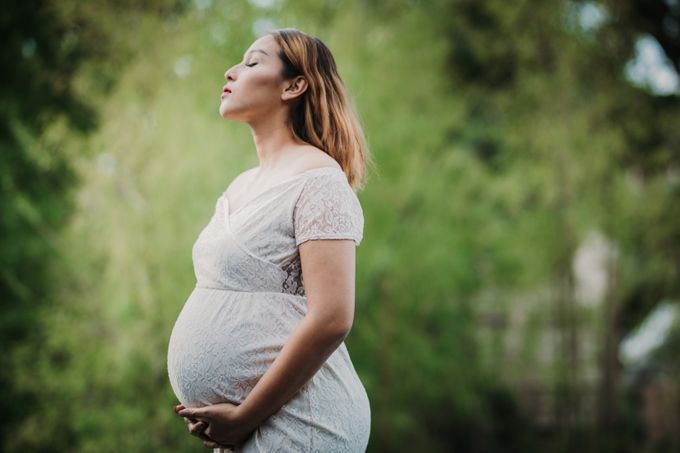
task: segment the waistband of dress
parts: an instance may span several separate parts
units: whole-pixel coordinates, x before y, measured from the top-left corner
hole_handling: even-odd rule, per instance
[[[253,294],[274,294],[292,297],[302,299],[306,299],[306,296],[303,296],[295,294],[287,293],[279,291],[262,291],[240,290],[232,289],[230,288],[216,287],[204,285],[195,285],[195,288],[204,289],[215,290],[229,292],[233,292]]]

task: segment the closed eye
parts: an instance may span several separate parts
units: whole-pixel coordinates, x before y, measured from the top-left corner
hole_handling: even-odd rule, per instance
[[[251,67],[256,65],[257,63],[258,62],[253,62],[255,63],[248,64],[245,66]]]

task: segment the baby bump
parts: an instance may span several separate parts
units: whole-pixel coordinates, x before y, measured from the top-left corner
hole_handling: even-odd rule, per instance
[[[304,304],[298,300],[292,300],[293,296],[275,293],[249,293],[196,287],[189,297],[175,323],[168,346],[168,373],[172,387],[179,401],[189,408],[228,401],[241,403],[274,360],[304,315]]]

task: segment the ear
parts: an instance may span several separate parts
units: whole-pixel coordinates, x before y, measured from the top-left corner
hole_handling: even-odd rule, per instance
[[[300,75],[286,82],[284,89],[281,95],[281,99],[285,101],[293,99],[299,97],[307,90],[308,86],[307,81],[304,76]]]

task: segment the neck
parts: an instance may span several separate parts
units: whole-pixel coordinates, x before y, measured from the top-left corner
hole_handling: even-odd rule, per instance
[[[296,139],[286,122],[284,115],[272,115],[260,121],[249,122],[258,157],[260,169],[266,171],[273,170],[281,167],[282,163],[286,160],[287,152],[291,147],[303,143]],[[281,112],[287,114],[287,111]]]

